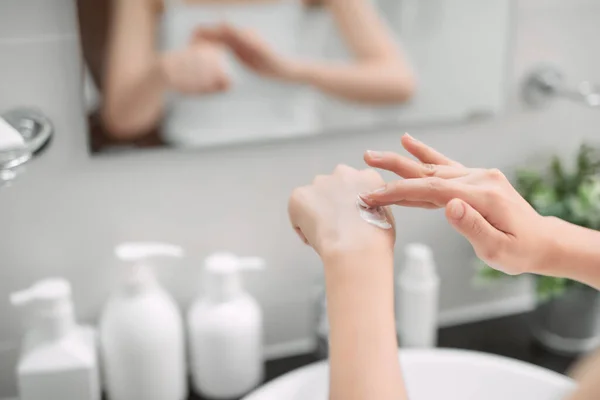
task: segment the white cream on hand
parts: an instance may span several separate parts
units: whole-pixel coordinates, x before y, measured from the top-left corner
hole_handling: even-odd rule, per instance
[[[371,224],[383,229],[392,229],[392,224],[388,220],[387,216],[383,207],[371,207],[366,204],[358,195],[357,198],[357,203],[356,201],[357,208],[362,219]]]

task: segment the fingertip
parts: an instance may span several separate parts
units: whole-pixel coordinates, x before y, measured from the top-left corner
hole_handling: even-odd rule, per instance
[[[455,198],[448,202],[446,206],[446,215],[449,220],[453,222],[457,222],[461,220],[464,216],[466,211],[466,205],[461,199]]]
[[[382,204],[381,200],[381,196],[385,193],[387,187],[383,187],[371,192],[364,192],[358,194],[360,200],[361,200],[369,207],[375,207],[384,205],[388,204]]]
[[[380,160],[380,157],[377,157],[373,154],[376,153],[370,150],[366,150],[363,157],[366,163],[371,166],[375,166],[376,165],[378,160]]]

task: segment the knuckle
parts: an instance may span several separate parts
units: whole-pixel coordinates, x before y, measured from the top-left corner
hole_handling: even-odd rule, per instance
[[[421,166],[422,176],[425,177],[436,177],[437,175],[438,169],[436,165],[428,163],[422,163]]]
[[[380,179],[381,177],[381,176],[376,170],[369,168],[365,169],[360,172],[366,177],[370,179]]]
[[[314,179],[313,180],[312,184],[314,185],[318,185],[324,182],[327,178],[327,176],[325,175],[316,175]]]
[[[343,174],[348,173],[351,169],[350,167],[344,164],[339,164],[335,167],[334,172],[334,174]]]
[[[502,181],[506,179],[504,173],[503,175],[502,171],[496,168],[494,168],[487,171],[487,174],[490,179],[494,181]]]
[[[502,203],[502,194],[497,188],[493,187],[484,188],[483,195],[485,198],[487,203],[497,205],[501,203]]]
[[[299,202],[303,196],[303,189],[301,188],[295,188],[292,192],[290,196],[289,202],[291,206]]]

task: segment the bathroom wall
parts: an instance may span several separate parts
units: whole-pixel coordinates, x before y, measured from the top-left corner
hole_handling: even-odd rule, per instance
[[[111,247],[123,240],[165,240],[183,245],[189,253],[186,262],[166,265],[159,275],[185,306],[199,289],[199,273],[203,257],[215,250],[226,249],[245,255],[263,255],[270,266],[266,272],[247,276],[248,287],[265,308],[267,353],[274,355],[306,349],[311,335],[312,289],[320,274],[320,264],[310,249],[300,245],[287,220],[286,200],[293,187],[309,182],[315,174],[330,171],[339,162],[361,167],[361,153],[366,149],[397,149],[399,144],[400,129],[186,153],[154,152],[89,159],[81,95],[75,79],[79,74],[79,48],[72,22],[74,14],[70,0],[22,0],[0,2],[0,111],[20,104],[40,106],[55,122],[57,136],[50,150],[11,188],[0,193],[0,397],[15,395],[13,371],[17,356],[17,339],[21,332],[18,313],[7,303],[7,294],[45,276],[67,276],[74,284],[78,316],[92,322],[109,291],[119,277],[118,266],[111,257]],[[600,132],[600,112],[557,101],[545,111],[527,110],[518,99],[518,84],[524,73],[540,62],[556,62],[572,80],[589,79],[600,82],[600,52],[596,41],[600,34],[600,1],[520,0],[515,15],[514,55],[506,87],[510,99],[505,117],[453,126],[438,126],[410,129],[411,133],[468,165],[495,166],[510,174],[518,164],[552,153],[571,155],[582,140],[595,140]],[[518,310],[530,305],[531,297],[527,281],[487,288],[472,286],[472,252],[468,244],[447,226],[442,213],[397,209],[398,249],[410,241],[423,241],[433,246],[442,278],[441,311],[444,324]],[[403,256],[398,250],[397,263]]]

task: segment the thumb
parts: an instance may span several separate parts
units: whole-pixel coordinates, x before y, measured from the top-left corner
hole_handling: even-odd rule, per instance
[[[446,216],[451,225],[469,241],[473,247],[477,255],[486,262],[495,262],[498,254],[498,252],[506,238],[505,234],[494,227],[476,210],[471,206],[462,200],[456,198],[447,203],[446,209]]]

